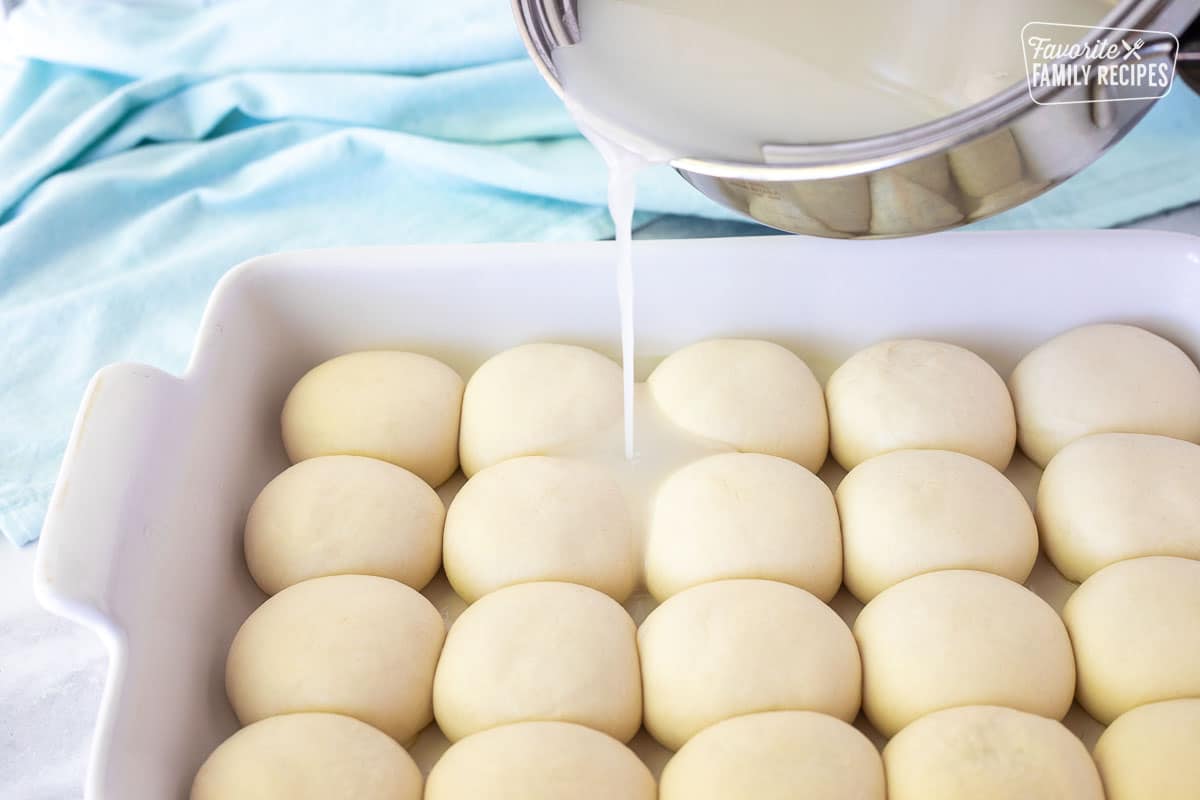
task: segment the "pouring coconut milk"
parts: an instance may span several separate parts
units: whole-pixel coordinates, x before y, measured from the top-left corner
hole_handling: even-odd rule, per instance
[[[935,120],[992,97],[1022,79],[1025,67],[1019,32],[1030,20],[1094,26],[1113,8],[1111,0],[1021,0],[1000,4],[871,0],[848,4],[763,0],[749,5],[707,0],[580,0],[573,6],[574,42],[552,50],[553,65],[573,117],[604,158],[609,171],[609,208],[615,230],[624,384],[624,455],[629,462],[638,458],[635,421],[632,221],[636,172],[650,164],[700,157],[750,163],[769,162],[773,146],[841,142],[891,133]]]

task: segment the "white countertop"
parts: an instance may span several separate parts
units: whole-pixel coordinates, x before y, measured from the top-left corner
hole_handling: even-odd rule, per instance
[[[0,799],[5,800],[70,800],[81,797],[88,746],[101,695],[107,657],[100,641],[93,633],[40,609],[32,594],[32,573],[35,550],[33,546],[18,549],[0,539]]]
[[[92,633],[46,612],[37,605],[32,592],[33,546],[17,549],[0,538],[0,800],[74,800],[81,797],[91,732],[101,697],[107,657],[101,642]],[[1200,204],[1136,223],[1133,227],[1200,233]]]

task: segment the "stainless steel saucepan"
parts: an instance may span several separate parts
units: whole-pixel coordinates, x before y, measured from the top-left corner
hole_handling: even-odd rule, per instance
[[[1031,91],[1024,80],[994,97],[939,120],[891,134],[840,143],[771,147],[761,163],[682,157],[670,162],[686,180],[712,199],[768,225],[788,231],[840,238],[904,236],[952,228],[993,215],[1032,199],[1077,173],[1124,136],[1156,101],[1120,98],[1123,90],[1095,84],[1069,88],[1044,87]],[[1166,36],[1146,41],[1139,54],[1146,63],[1178,61],[1178,78],[1200,91],[1200,0],[1124,0],[1100,25],[1183,34],[1177,53],[1175,40]],[[514,13],[528,50],[547,83],[566,99],[551,56],[553,49],[570,45],[588,34],[580,28],[574,0],[513,0]],[[1084,56],[1070,63],[1100,65],[1100,61]],[[607,132],[622,130],[614,120],[605,120]]]

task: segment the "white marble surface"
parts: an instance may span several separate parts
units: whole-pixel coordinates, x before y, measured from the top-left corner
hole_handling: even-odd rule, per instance
[[[90,632],[46,612],[37,605],[31,589],[34,547],[18,549],[0,539],[0,800],[73,800],[80,799],[91,733],[100,700],[107,659],[102,643]],[[1138,223],[1135,226],[1200,234],[1200,204]]]
[[[100,640],[87,630],[49,614],[37,605],[32,590],[33,547],[18,549],[0,539],[0,797],[4,800],[71,800],[82,797],[82,784],[92,727],[97,713],[105,673],[106,655]]]

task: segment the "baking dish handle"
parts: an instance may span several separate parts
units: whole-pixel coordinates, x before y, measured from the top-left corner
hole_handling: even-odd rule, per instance
[[[40,603],[49,610],[103,632],[113,623],[108,604],[110,572],[124,532],[143,524],[147,499],[145,493],[149,455],[172,428],[171,419],[179,409],[182,380],[154,368],[136,364],[116,364],[100,370],[91,380],[78,413],[44,523],[35,563],[34,589]]]

